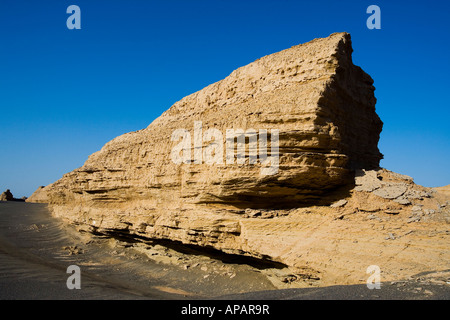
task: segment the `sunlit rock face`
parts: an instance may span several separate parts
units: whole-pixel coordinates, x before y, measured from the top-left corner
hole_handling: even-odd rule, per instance
[[[350,35],[346,33],[335,33],[326,38],[318,39],[261,58],[232,72],[228,77],[180,100],[144,129],[117,137],[91,156],[82,167],[65,175],[58,181],[42,189],[27,201],[48,202],[54,214],[97,231],[119,232],[154,239],[166,239],[202,246],[207,246],[229,252],[281,260],[273,249],[274,242],[258,240],[256,246],[250,239],[273,231],[273,224],[253,222],[252,210],[283,209],[298,207],[321,201],[336,190],[352,184],[355,169],[377,169],[382,156],[377,146],[383,123],[376,114],[373,81],[363,70],[352,63],[352,49]],[[227,140],[227,130],[255,133],[257,143],[252,145],[250,135],[244,140],[243,164],[237,155],[230,157],[228,151],[239,151],[238,139]],[[190,161],[176,161],[174,154],[181,142]],[[293,227],[290,221],[289,225],[277,225],[280,229]],[[173,135],[181,130],[186,133],[184,137]],[[236,144],[229,148],[229,142]]]

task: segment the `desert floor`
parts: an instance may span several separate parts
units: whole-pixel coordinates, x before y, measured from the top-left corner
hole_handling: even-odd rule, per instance
[[[193,248],[188,248],[166,243],[135,242],[125,239],[113,239],[76,231],[76,226],[68,226],[60,220],[51,216],[46,205],[15,202],[0,202],[0,299],[143,299],[169,300],[174,299],[192,300],[207,299],[254,300],[277,299],[450,299],[449,272],[428,272],[397,281],[381,282],[381,289],[369,290],[365,284],[319,287],[305,283],[303,288],[290,288],[285,282],[282,290],[283,281],[289,278],[288,272],[280,265],[233,256],[222,255],[217,252],[200,252]],[[66,283],[71,274],[66,271],[71,264],[80,267],[81,289],[68,290]]]

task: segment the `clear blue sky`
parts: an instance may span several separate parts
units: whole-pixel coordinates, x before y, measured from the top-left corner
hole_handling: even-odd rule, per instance
[[[164,111],[181,98],[225,77],[235,69],[266,55],[336,32],[346,31],[352,34],[355,64],[361,66],[375,81],[378,114],[384,122],[379,147],[385,158],[381,163],[382,167],[411,176],[420,184],[433,187],[450,184],[450,137],[449,84],[450,70],[449,1],[372,1],[226,0],[164,0],[159,1],[129,0],[57,0],[50,1],[0,0],[0,192],[9,187],[16,197],[29,196],[38,186],[52,183],[68,172],[83,165],[88,156],[118,135],[144,128]],[[370,30],[366,28],[367,6],[375,4],[381,8],[381,30]],[[81,30],[68,30],[66,8],[73,3],[81,8]]]

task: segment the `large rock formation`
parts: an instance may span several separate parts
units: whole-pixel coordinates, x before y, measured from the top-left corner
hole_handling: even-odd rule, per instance
[[[48,203],[49,201],[46,190],[45,191],[45,186],[40,186],[35,191],[31,196],[31,197],[26,199],[27,202],[42,203]]]
[[[183,99],[174,105],[146,129],[121,136],[106,144],[101,151],[91,155],[83,167],[70,173],[47,189],[52,204],[67,205],[86,204],[90,207],[117,207],[117,203],[141,201],[157,201],[155,208],[169,204],[177,208],[187,203],[196,204],[224,204],[239,207],[261,207],[286,206],[317,198],[349,182],[351,169],[360,168],[370,169],[378,167],[381,156],[377,146],[382,123],[376,114],[373,81],[366,73],[352,64],[351,56],[352,50],[350,36],[344,32],[323,39],[319,39],[262,58],[233,72],[229,77]],[[188,129],[193,136],[194,121],[201,121],[203,133],[209,128],[218,129],[225,136],[226,129],[267,129],[270,137],[271,130],[279,129],[279,172],[275,175],[261,176],[260,163],[254,165],[226,165],[188,164],[178,165],[171,161],[171,152],[176,143],[171,141],[171,136],[176,129]]]
[[[346,213],[354,213],[361,204],[370,205],[363,200],[354,201],[348,198],[354,183],[354,171],[376,169],[382,156],[377,147],[382,124],[376,113],[373,80],[363,70],[352,63],[352,50],[350,34],[336,33],[262,58],[233,72],[226,78],[180,100],[143,130],[125,134],[109,142],[99,151],[90,156],[83,166],[65,175],[58,181],[44,188],[27,200],[31,202],[48,202],[54,214],[96,232],[134,236],[144,239],[164,239],[213,248],[226,252],[274,260],[300,269],[319,270],[324,261],[314,264],[314,247],[329,253],[325,238],[331,230],[314,235],[313,231],[330,226],[330,220],[337,225]],[[226,151],[226,129],[257,130],[259,142],[264,141],[262,132],[267,131],[267,161],[262,157],[251,163],[256,148],[260,157],[265,146],[248,143],[243,163],[229,163]],[[404,181],[395,184],[403,190],[393,190],[391,185],[378,183],[376,177],[372,190],[360,179],[356,192],[363,194],[377,190],[383,203],[374,210],[393,210],[406,204]],[[192,138],[182,154],[192,160],[176,164],[180,141],[173,138],[176,132]],[[297,209],[313,203],[324,205],[326,209],[309,210]],[[218,156],[212,164],[205,163],[212,148]],[[276,132],[279,136],[279,165],[276,159]],[[345,197],[349,199],[328,207],[333,201]],[[216,145],[212,144],[211,133],[216,133]],[[347,258],[355,252],[349,244]],[[338,221],[333,218],[336,211],[340,213]],[[345,228],[338,226],[336,230],[344,233]]]
[[[8,188],[7,190],[0,195],[0,201],[13,201],[14,199],[13,195]]]
[[[382,156],[377,147],[382,124],[376,113],[373,81],[370,76],[352,63],[352,49],[350,35],[346,33],[337,33],[262,58],[233,72],[226,78],[182,99],[165,112],[145,129],[125,134],[109,142],[99,152],[92,154],[82,167],[67,174],[60,180],[40,191],[45,191],[47,200],[40,200],[32,196],[28,201],[42,201],[50,203],[54,212],[80,223],[103,229],[120,229],[152,238],[164,238],[203,245],[210,245],[222,250],[243,251],[257,256],[264,253],[247,248],[240,223],[242,209],[296,207],[320,200],[340,187],[351,184],[353,169],[376,169]],[[246,148],[246,164],[228,163],[225,150],[217,164],[175,163],[172,153],[180,142],[172,139],[174,132],[181,129],[187,130],[192,138],[188,151],[192,160],[211,143],[206,135],[210,127],[223,133],[223,140],[217,142],[226,150],[226,133],[227,129],[267,130],[267,152],[269,157],[277,154],[271,139],[275,129],[279,132],[279,165],[269,175],[261,170],[275,163],[259,161],[250,165],[248,158],[252,153]],[[202,146],[194,143],[198,131],[193,128],[201,122]]]

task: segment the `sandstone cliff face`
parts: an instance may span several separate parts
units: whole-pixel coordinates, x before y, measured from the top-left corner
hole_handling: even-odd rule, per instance
[[[63,178],[39,192],[42,200],[31,197],[30,201],[42,201],[50,203],[54,211],[79,223],[90,225],[95,228],[120,229],[154,238],[165,238],[203,245],[211,245],[219,249],[236,251],[248,251],[244,242],[236,247],[243,231],[240,222],[242,208],[282,208],[299,206],[321,199],[331,192],[352,182],[352,170],[357,168],[372,169],[378,167],[381,156],[377,146],[382,123],[376,113],[373,80],[351,61],[352,49],[350,35],[346,33],[336,33],[327,38],[315,40],[262,58],[233,72],[226,78],[180,100],[153,122],[146,129],[125,134],[109,142],[99,152],[92,154],[82,167],[67,174]],[[246,149],[246,164],[227,164],[224,152],[222,164],[174,163],[170,155],[178,142],[170,139],[177,129],[187,129],[192,137],[196,120],[201,123],[204,135],[210,127],[223,133],[224,140],[219,142],[226,149],[225,133],[227,129],[268,130],[268,155],[272,150],[271,134],[274,129],[279,131],[279,163],[276,174],[261,175],[261,167],[268,166],[260,162],[249,164],[250,149]],[[196,146],[191,142],[191,159],[195,158]],[[211,141],[203,139],[203,151]],[[259,250],[250,250],[251,254],[260,255]]]
[[[178,208],[186,203],[199,204],[225,204],[243,208],[255,206],[261,207],[286,206],[314,199],[349,182],[351,169],[360,168],[370,169],[378,167],[381,156],[377,146],[382,124],[375,112],[374,88],[372,79],[359,68],[352,64],[351,56],[352,50],[350,36],[343,32],[264,57],[233,72],[229,77],[183,99],[175,104],[146,129],[121,136],[106,144],[101,151],[91,155],[83,167],[68,174],[48,189],[51,204],[72,205],[81,204],[90,206],[115,207],[117,203],[136,201],[154,201],[165,206],[169,203]],[[260,176],[261,164],[241,165],[174,164],[170,156],[175,143],[169,138],[176,129],[188,129],[193,136],[194,121],[201,121],[203,133],[209,128],[214,128],[225,134],[227,129],[268,129],[270,154],[270,130],[279,129],[279,172],[272,176]],[[209,142],[203,142],[204,149]]]
[[[320,249],[329,252],[325,239],[331,230],[319,228],[334,225],[339,232],[349,232],[340,222],[330,218],[338,210],[341,214],[354,213],[360,204],[369,205],[368,193],[380,188],[350,191],[356,169],[377,169],[382,156],[377,146],[382,123],[376,113],[373,80],[360,68],[353,65],[350,35],[346,33],[337,33],[262,58],[233,72],[226,78],[180,100],[145,129],[125,134],[109,142],[99,151],[91,156],[82,167],[64,175],[62,179],[44,188],[27,200],[31,202],[48,202],[54,214],[92,231],[108,234],[118,233],[145,239],[164,239],[213,248],[226,252],[274,260],[299,269],[318,270],[324,266],[323,258],[315,264],[306,261],[313,261]],[[195,137],[194,126],[200,122],[204,142],[199,146],[191,143],[188,151],[192,160],[211,145],[207,135],[208,129],[214,128],[223,133],[223,141],[216,141],[226,149],[225,133],[227,129],[268,130],[268,155],[277,154],[271,137],[277,129],[279,136],[279,164],[273,174],[261,174],[267,163],[250,163],[251,149],[245,149],[245,164],[227,164],[225,151],[219,163],[174,163],[172,153],[179,141],[171,141],[175,130],[185,129],[191,137]],[[327,205],[336,199],[336,192],[342,198],[349,199],[330,207],[305,211],[300,208],[313,203]],[[390,204],[379,207],[374,211],[390,210],[407,205],[379,197]],[[367,195],[365,200],[352,200],[351,192]],[[350,257],[354,249],[350,244],[344,248]],[[357,227],[365,226],[363,220]],[[315,229],[322,231],[314,234]]]

